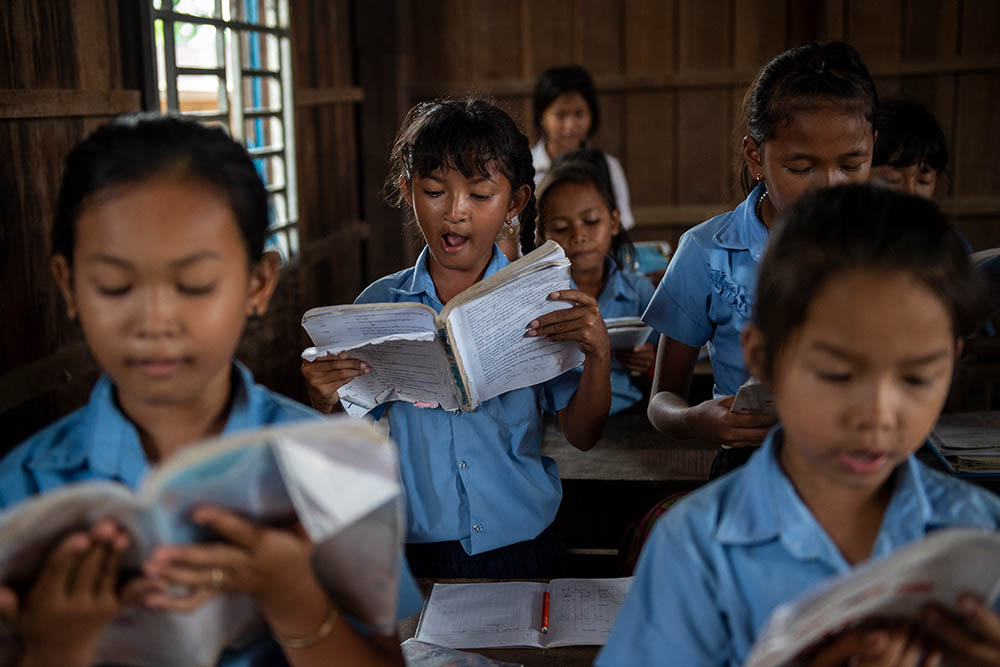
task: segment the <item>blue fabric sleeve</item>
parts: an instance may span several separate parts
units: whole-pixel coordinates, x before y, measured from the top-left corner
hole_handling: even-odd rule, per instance
[[[544,383],[543,388],[543,402],[542,407],[545,412],[557,413],[567,407],[575,394],[578,387],[582,373],[582,366],[570,370]]]
[[[642,318],[648,324],[660,333],[691,347],[702,347],[713,335],[713,328],[708,316],[712,287],[706,261],[694,237],[686,232],[682,237],[674,255]]]
[[[657,524],[643,549],[629,593],[617,617],[610,638],[594,663],[600,667],[617,667],[662,664],[674,664],[694,667],[726,665],[731,648],[723,616],[717,605],[714,577],[708,564],[707,554],[702,554],[693,530],[682,525],[683,518],[674,514],[681,507],[675,507]],[[680,512],[705,525],[708,518],[701,514]]]

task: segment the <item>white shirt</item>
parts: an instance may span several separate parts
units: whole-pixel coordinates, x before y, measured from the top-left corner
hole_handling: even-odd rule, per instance
[[[626,229],[631,229],[635,223],[630,204],[628,185],[623,169],[619,160],[609,154],[604,153],[609,170],[612,187],[618,206],[622,226]],[[545,147],[544,139],[538,142],[531,150],[535,172],[535,182],[536,188],[550,169],[552,161]]]

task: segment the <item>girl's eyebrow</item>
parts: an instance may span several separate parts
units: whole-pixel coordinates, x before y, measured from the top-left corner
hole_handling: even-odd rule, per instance
[[[837,345],[823,341],[814,341],[811,345],[812,348],[838,358],[856,362],[860,362],[864,360],[858,355],[854,354],[848,350]],[[950,356],[953,353],[949,350],[940,349],[922,355],[903,360],[900,364],[911,366],[918,366],[928,364]]]
[[[209,250],[203,250],[170,262],[171,267],[182,268],[202,260],[211,259],[220,259],[221,257],[217,252]],[[132,269],[133,263],[121,258],[101,252],[97,252],[87,256],[86,261],[91,262],[110,264],[125,269]]]

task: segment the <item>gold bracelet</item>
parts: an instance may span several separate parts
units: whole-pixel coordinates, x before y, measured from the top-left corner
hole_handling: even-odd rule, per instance
[[[302,649],[310,647],[314,645],[326,637],[330,633],[340,616],[340,612],[335,605],[330,604],[328,613],[323,621],[316,630],[304,636],[296,637],[285,635],[272,629],[272,634],[279,644],[286,647],[294,649]]]

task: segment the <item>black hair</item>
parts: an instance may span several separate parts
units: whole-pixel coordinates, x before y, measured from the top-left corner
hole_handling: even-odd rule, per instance
[[[384,187],[385,199],[390,206],[401,208],[407,206],[402,183],[411,184],[413,179],[429,174],[437,169],[457,169],[466,179],[477,174],[486,176],[495,168],[511,183],[512,192],[526,185],[530,188],[529,199],[519,214],[521,250],[524,255],[534,249],[536,215],[534,171],[529,141],[508,114],[493,103],[482,99],[471,98],[464,100],[442,99],[418,104],[409,110],[396,136],[389,158],[389,171]]]
[[[544,71],[536,82],[533,97],[533,110],[535,127],[541,133],[541,118],[547,108],[559,97],[564,94],[574,92],[579,94],[583,97],[589,108],[591,116],[591,122],[588,137],[593,136],[599,128],[601,116],[597,98],[596,88],[588,70],[576,64],[552,67]]]
[[[545,208],[548,195],[560,185],[568,183],[575,184],[588,184],[593,186],[610,211],[619,210],[612,184],[606,157],[603,152],[595,148],[583,148],[566,152],[555,160],[538,188],[538,236],[544,239],[545,229]],[[623,225],[619,225],[619,233],[612,237],[610,255],[620,269],[630,266],[635,256],[635,249]]]
[[[975,273],[958,234],[932,202],[870,185],[845,185],[806,193],[788,209],[772,234],[759,269],[753,321],[763,336],[765,378],[772,378],[776,360],[783,346],[805,319],[810,305],[820,291],[840,274],[855,269],[905,273],[912,276],[938,297],[950,315],[952,330],[956,339],[973,334],[988,310],[982,277]]]
[[[903,99],[883,100],[880,106],[876,127],[878,132],[874,148],[872,166],[908,167],[914,165],[926,166],[937,172],[944,171],[948,161],[948,149],[942,129],[932,114],[921,104]]]
[[[92,197],[113,188],[144,183],[164,174],[173,173],[211,185],[228,200],[240,229],[250,263],[254,264],[261,260],[268,231],[268,203],[266,189],[246,150],[221,128],[205,126],[191,119],[153,114],[129,114],[117,118],[99,128],[74,148],[67,156],[58,198],[57,209],[52,231],[52,253],[64,256],[71,265],[75,243],[75,222]]]
[[[795,113],[814,110],[835,101],[849,113],[857,113],[874,125],[878,108],[878,97],[872,76],[857,50],[847,43],[835,41],[824,43],[808,43],[785,51],[764,65],[748,88],[741,104],[742,125],[737,127],[737,139],[740,144],[744,134],[759,146],[774,136],[776,128],[790,119]],[[741,163],[740,178],[744,193],[749,194],[755,184],[745,163]]]

